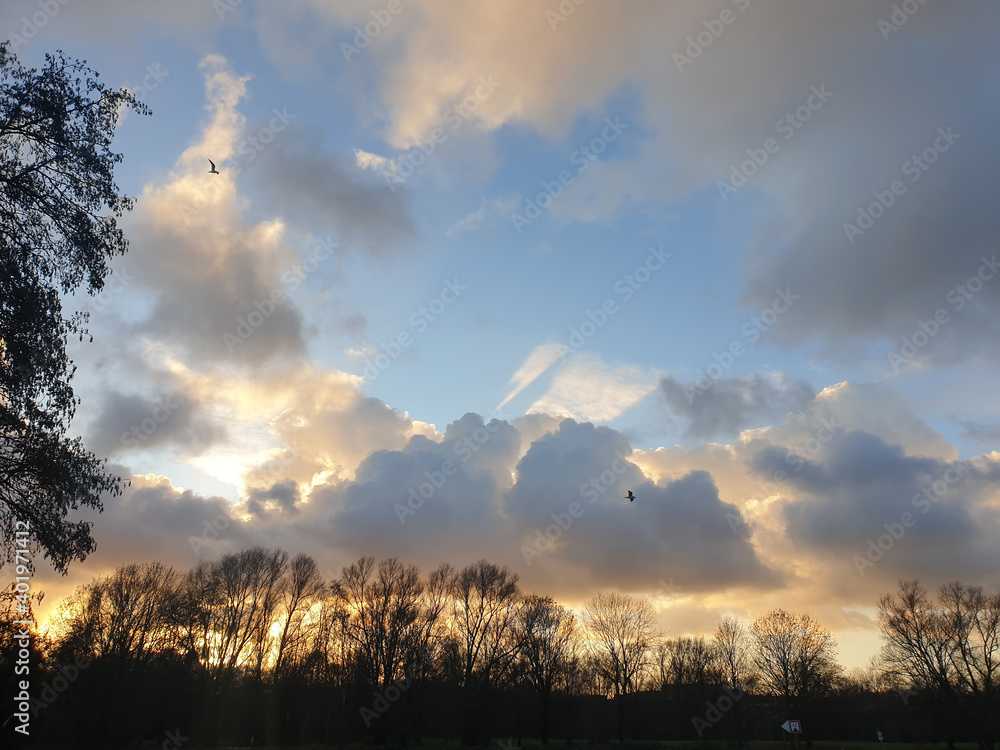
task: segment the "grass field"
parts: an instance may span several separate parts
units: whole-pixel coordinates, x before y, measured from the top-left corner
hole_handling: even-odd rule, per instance
[[[666,741],[627,741],[622,744],[615,742],[603,744],[593,744],[583,741],[566,744],[563,739],[550,741],[550,750],[656,750],[660,748],[672,750],[730,750],[726,742]],[[812,750],[946,750],[946,743],[894,743],[814,741]],[[508,750],[519,747],[536,749],[541,747],[539,741],[525,739],[520,746],[503,738],[493,740],[490,744],[475,746],[492,750]],[[460,742],[429,739],[419,745],[407,744],[406,748],[418,747],[428,750],[458,750],[463,747]],[[792,747],[789,742],[773,741],[749,741],[747,750],[788,750]],[[342,747],[337,750],[403,750],[397,742],[384,745],[353,744]],[[329,746],[312,745],[306,746],[286,746],[281,750],[328,750]],[[956,750],[977,750],[978,746],[974,743],[955,743]],[[252,748],[230,748],[227,750],[270,750],[265,745]],[[800,750],[805,750],[806,746],[802,741]],[[208,750],[192,748],[189,750]]]

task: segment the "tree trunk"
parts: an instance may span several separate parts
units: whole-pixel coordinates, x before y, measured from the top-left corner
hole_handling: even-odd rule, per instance
[[[544,691],[541,695],[541,745],[548,746],[550,694]]]
[[[620,744],[624,742],[624,695],[619,693],[616,697],[618,704],[618,726],[619,742]]]

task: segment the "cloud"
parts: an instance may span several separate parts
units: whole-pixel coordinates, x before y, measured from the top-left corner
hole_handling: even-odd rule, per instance
[[[654,484],[636,465],[627,460],[631,450],[624,436],[611,429],[566,419],[557,430],[535,441],[517,465],[517,482],[505,494],[506,515],[515,521],[523,546],[534,547],[540,533],[560,515],[570,514],[571,502],[580,505],[580,514],[558,538],[552,551],[544,551],[539,560],[531,558],[532,567],[557,569],[561,580],[570,579],[576,592],[603,586],[636,587],[652,570],[669,572],[691,590],[777,585],[779,577],[760,563],[750,542],[749,528],[741,523],[735,534],[730,520],[741,518],[738,507],[721,501],[710,474],[696,470],[666,484]],[[626,489],[632,489],[638,498],[631,503],[623,499]]]
[[[627,15],[601,4],[585,4],[554,25],[542,6],[523,0],[499,8],[486,3],[445,2],[407,9],[407,22],[390,24],[391,39],[373,39],[363,64],[350,69],[377,89],[387,144],[402,150],[428,136],[445,110],[484,74],[504,83],[475,114],[476,124],[487,133],[509,126],[560,140],[609,114],[621,114],[631,125],[629,144],[582,175],[548,213],[557,221],[597,221],[705,192],[715,195],[751,151],[773,137],[779,148],[734,194],[717,197],[721,220],[732,225],[746,199],[760,202],[762,220],[747,229],[746,280],[739,304],[756,311],[770,303],[775,288],[791,286],[803,295],[794,314],[775,330],[772,341],[789,348],[819,339],[822,357],[849,362],[872,347],[897,346],[942,308],[953,316],[920,357],[933,366],[946,366],[994,351],[1000,284],[990,281],[962,311],[944,301],[951,290],[977,273],[982,257],[992,258],[1000,219],[990,207],[990,187],[1000,148],[993,134],[1000,119],[1000,104],[975,93],[988,88],[990,64],[1000,53],[990,43],[1000,12],[995,3],[974,3],[964,15],[951,14],[946,6],[928,4],[886,40],[876,23],[893,13],[890,0],[867,4],[807,3],[789,9],[768,3],[689,5],[636,2]],[[266,37],[274,45],[294,18],[317,16],[331,29],[347,34],[360,11],[325,10],[303,0]],[[898,178],[907,189],[853,245],[843,230]],[[724,6],[736,16],[723,37],[684,66],[676,57]],[[978,56],[953,54],[932,74],[916,74],[931,31],[947,47],[993,50]],[[941,127],[961,135],[927,170],[914,172],[913,157],[932,147]],[[820,108],[809,109],[813,89],[829,91]],[[896,105],[887,113],[883,105],[890,93]],[[624,102],[623,111],[609,111],[610,102]],[[853,49],[848,65],[839,50]],[[801,122],[793,114],[808,109]]]
[[[993,423],[993,424],[970,419],[964,419],[952,418],[953,422],[963,428],[961,438],[971,440],[987,445],[995,445],[1000,443],[1000,424]]]
[[[938,459],[906,455],[901,449],[863,431],[849,431],[832,439],[820,461],[809,461],[801,471],[788,471],[790,463],[784,450],[768,448],[755,452],[750,461],[751,470],[768,475],[781,468],[789,473],[788,487],[774,509],[784,520],[787,537],[796,547],[807,548],[834,560],[831,573],[856,577],[867,572],[865,565],[859,569],[855,556],[879,564],[879,578],[908,577],[978,580],[993,574],[1000,557],[994,544],[1000,531],[1000,513],[996,506],[995,478],[1000,477],[1000,464],[986,460],[949,462]],[[869,543],[889,532],[896,543],[869,558]],[[943,558],[952,561],[942,570]]]
[[[562,355],[563,348],[558,342],[547,341],[534,347],[528,356],[508,382],[513,388],[496,408],[501,408],[511,401],[553,365]]]
[[[297,127],[294,122],[286,133],[279,134],[270,145],[263,149],[247,171],[253,176],[269,210],[314,230],[318,234],[334,233],[341,241],[377,258],[386,259],[408,249],[409,242],[415,238],[415,229],[409,214],[409,197],[406,191],[393,191],[384,179],[369,179],[351,163],[356,161],[343,154],[324,150],[318,132]]]
[[[182,391],[167,392],[154,399],[136,394],[126,394],[110,388],[103,393],[100,414],[90,423],[86,443],[88,448],[100,456],[120,457],[127,450],[154,450],[166,446],[185,456],[198,455],[227,438],[225,426],[212,421],[207,412],[209,405]]]
[[[462,232],[476,230],[484,226],[490,217],[507,216],[516,208],[520,201],[519,197],[515,196],[505,199],[497,199],[489,200],[485,198],[481,199],[480,206],[477,210],[469,214],[445,231],[445,235],[451,237],[455,236]]]
[[[657,375],[654,371],[631,365],[610,366],[601,361],[597,355],[586,353],[575,353],[566,359],[564,365],[555,373],[548,391],[529,407],[528,412],[540,412],[573,417],[577,419],[608,421],[615,419],[650,393],[656,389]]]
[[[300,281],[286,274],[298,267],[298,257],[286,237],[286,227],[279,218],[251,223],[245,218],[232,170],[223,169],[221,175],[208,175],[206,165],[210,156],[221,165],[233,154],[245,122],[236,107],[247,94],[248,76],[237,76],[220,55],[209,55],[201,61],[210,120],[200,138],[180,155],[165,185],[146,184],[138,203],[127,266],[147,295],[147,314],[125,324],[132,336],[153,338],[173,351],[203,361],[247,364],[300,356],[305,352],[307,334],[303,316],[290,297]]]
[[[700,390],[697,383],[690,386],[683,385],[673,376],[664,376],[660,382],[660,389],[672,412],[678,416],[690,420],[684,434],[687,438],[708,439],[719,436],[734,437],[747,427],[757,426],[782,418],[790,412],[802,411],[813,399],[816,393],[808,382],[779,373],[746,373],[721,378],[715,381],[706,389]]]

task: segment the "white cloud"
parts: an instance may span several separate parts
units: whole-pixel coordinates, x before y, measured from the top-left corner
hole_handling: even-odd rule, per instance
[[[547,341],[536,346],[508,382],[514,387],[497,407],[499,409],[506,405],[539,377],[560,358],[563,348],[558,342]]]
[[[631,365],[608,366],[597,355],[589,353],[577,353],[568,358],[565,363],[554,376],[549,390],[529,407],[528,411],[570,416],[578,420],[590,420],[605,422],[613,420],[657,388],[659,375],[655,370]]]

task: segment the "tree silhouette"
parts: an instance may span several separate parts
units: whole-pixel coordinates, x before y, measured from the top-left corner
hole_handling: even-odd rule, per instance
[[[613,690],[618,707],[618,718],[619,742],[624,741],[625,710],[624,697],[639,689],[656,635],[655,626],[656,617],[648,601],[640,597],[613,592],[601,592],[589,600],[585,609],[584,621],[588,636],[596,643],[596,654],[600,672]]]
[[[60,297],[83,286],[89,294],[99,293],[110,270],[108,261],[127,251],[127,242],[116,220],[133,207],[133,200],[119,194],[112,170],[123,158],[109,149],[121,108],[127,107],[143,115],[150,112],[127,91],[106,90],[84,61],[69,61],[61,52],[47,56],[43,70],[25,69],[4,43],[0,44],[0,234],[0,519],[3,560],[11,560],[16,521],[30,523],[32,543],[63,574],[71,560],[82,560],[96,547],[87,522],[66,520],[69,512],[83,506],[101,509],[100,494],[121,492],[121,479],[104,473],[102,460],[85,450],[81,440],[65,436],[78,402],[70,385],[75,368],[65,352],[69,335],[85,336],[86,314],[64,315]]]

